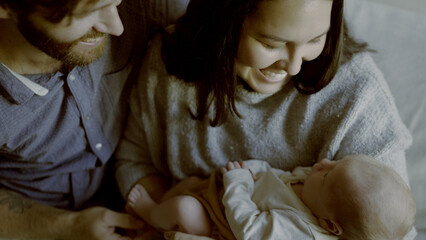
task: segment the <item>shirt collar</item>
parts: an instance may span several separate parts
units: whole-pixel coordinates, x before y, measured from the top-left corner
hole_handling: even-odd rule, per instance
[[[48,94],[49,90],[46,88],[13,71],[6,66],[0,62],[0,88],[1,86],[0,92],[5,93],[8,99],[16,104],[21,104],[29,100],[34,94],[40,96],[44,96]]]

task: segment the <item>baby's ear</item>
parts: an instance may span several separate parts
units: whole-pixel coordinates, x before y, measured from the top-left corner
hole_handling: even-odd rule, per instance
[[[341,235],[343,232],[343,230],[341,226],[337,221],[333,220],[332,220],[321,218],[320,217],[318,221],[320,226],[328,231],[333,234],[339,236],[337,235]]]

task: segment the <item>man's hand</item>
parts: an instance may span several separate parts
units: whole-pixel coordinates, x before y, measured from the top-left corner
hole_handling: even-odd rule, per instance
[[[83,211],[71,213],[69,222],[72,230],[72,236],[62,236],[62,239],[101,240],[130,240],[130,236],[123,236],[116,232],[117,228],[128,230],[141,229],[144,225],[144,223],[136,218],[128,214],[120,213],[101,207],[94,207],[83,210]]]
[[[73,212],[38,203],[12,191],[6,190],[0,188],[0,239],[44,239],[81,240],[130,240],[130,236],[122,236],[117,231],[133,230],[142,228],[144,225],[142,221],[128,214],[120,213],[101,207],[95,207]]]

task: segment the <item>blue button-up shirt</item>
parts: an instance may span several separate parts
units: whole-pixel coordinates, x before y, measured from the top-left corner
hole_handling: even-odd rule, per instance
[[[80,206],[92,196],[99,187],[107,163],[116,147],[120,138],[127,111],[127,97],[131,82],[127,80],[132,73],[137,71],[133,66],[137,66],[151,29],[147,29],[148,23],[136,14],[126,16],[121,13],[126,32],[119,38],[112,37],[109,47],[103,57],[88,66],[76,67],[66,74],[60,73],[24,76],[37,86],[47,90],[47,94],[39,94],[20,80],[7,68],[0,63],[0,187],[15,191],[40,202],[54,206],[68,208],[75,208]]]

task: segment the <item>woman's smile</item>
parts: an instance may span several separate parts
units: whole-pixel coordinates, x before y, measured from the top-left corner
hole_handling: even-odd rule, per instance
[[[275,83],[285,81],[288,74],[287,73],[285,70],[278,70],[274,71],[265,69],[261,69],[257,71],[262,80],[263,80],[268,83]]]

